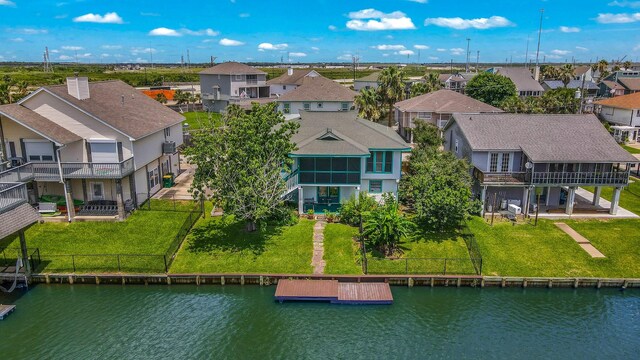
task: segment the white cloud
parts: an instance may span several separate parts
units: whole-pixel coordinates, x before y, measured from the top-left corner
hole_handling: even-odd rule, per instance
[[[65,61],[72,60],[73,58],[73,57],[65,55],[62,55],[57,59]]]
[[[636,46],[632,49],[635,51],[640,51],[640,44]]]
[[[568,55],[572,51],[564,50],[555,49],[551,51],[551,54],[555,55],[562,56]]]
[[[379,50],[385,51],[398,50],[404,50],[407,48],[403,45],[375,45],[377,46],[372,46],[372,48]]]
[[[196,31],[185,28],[183,28],[177,31],[181,34],[182,34],[194,36],[215,36],[219,35],[219,32],[209,28],[201,30],[196,30]]]
[[[240,12],[239,17],[243,18],[247,18],[251,16],[250,15],[249,13],[241,13]]]
[[[225,46],[241,46],[245,44],[245,43],[240,41],[226,38],[224,38],[219,41],[219,43],[220,45]]]
[[[564,33],[576,33],[581,31],[581,29],[577,27],[560,26],[559,30]]]
[[[328,28],[329,30],[333,31],[337,30],[337,27],[333,25],[329,25]]]
[[[166,36],[177,37],[182,35],[177,31],[176,30],[164,27],[160,27],[152,30],[149,33],[149,35],[154,36]]]
[[[348,15],[350,19],[346,24],[347,28],[354,30],[361,31],[397,30],[415,29],[416,28],[411,19],[404,13],[400,11],[395,11],[391,13],[384,13],[378,10],[370,8],[354,12],[350,12]]]
[[[311,49],[315,51],[319,51],[320,49],[317,47],[311,47]]]
[[[437,48],[436,51],[441,52],[445,52],[448,51],[444,48]]]
[[[54,16],[54,19],[64,19],[68,17],[68,15],[66,14],[60,14],[62,15],[58,15]]]
[[[80,46],[62,46],[61,49],[71,51],[76,51],[81,50],[84,48]]]
[[[606,13],[600,13],[595,20],[599,23],[603,24],[620,23],[630,23],[640,21],[640,13],[635,13],[631,14],[627,13],[616,14]]]
[[[266,50],[283,50],[288,48],[288,44],[284,43],[280,44],[264,43],[262,43],[258,45],[258,49],[263,51]]]
[[[425,45],[414,45],[414,48],[420,50],[425,50],[429,49],[429,46]]]
[[[451,48],[450,51],[451,55],[457,56],[460,55],[464,54],[465,50],[462,48]]]
[[[414,52],[411,50],[400,50],[393,54],[402,55],[414,55]]]
[[[437,57],[431,56],[427,58],[430,60],[436,60],[440,59]]]
[[[515,26],[512,22],[506,18],[501,16],[492,16],[488,18],[464,19],[459,17],[449,18],[440,17],[436,18],[427,18],[424,22],[424,26],[432,25],[460,30],[471,28],[483,30],[486,29],[502,27]]]
[[[73,18],[73,22],[85,22],[96,23],[121,24],[125,21],[115,12],[110,12],[103,15],[90,13]]]
[[[102,45],[101,48],[107,50],[117,50],[122,48],[122,46],[120,45]]]
[[[576,46],[575,48],[582,51],[588,51],[589,49],[585,47],[580,46]]]
[[[387,57],[390,55],[387,53],[383,53],[382,55],[383,57]]]
[[[144,47],[132,47],[130,50],[131,55],[136,56],[140,55],[141,54],[147,54],[151,53],[154,54],[158,51],[154,48]]]
[[[307,55],[306,53],[302,52],[293,52],[289,53],[289,56],[292,57],[306,57]]]
[[[15,32],[18,33],[28,35],[47,34],[49,30],[45,29],[44,29],[24,28],[20,29],[16,29]]]
[[[15,38],[8,39],[12,42],[24,42],[24,39],[19,37]]]
[[[626,7],[633,8],[640,8],[640,1],[613,1],[607,4],[610,6]]]
[[[11,1],[7,0],[0,0],[0,6],[6,6],[15,7],[15,3]]]
[[[107,53],[104,53],[100,54],[100,57],[104,58],[106,57],[110,57],[111,55]]]
[[[409,1],[418,3],[425,4],[429,1],[427,0],[407,0]]]
[[[344,60],[351,61],[352,59],[352,55],[350,54],[344,54],[337,57],[338,60]]]

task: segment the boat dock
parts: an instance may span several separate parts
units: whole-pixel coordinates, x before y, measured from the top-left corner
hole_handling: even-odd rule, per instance
[[[290,280],[282,279],[278,282],[274,298],[279,302],[290,301],[325,301],[336,304],[393,304],[393,297],[388,283],[358,283],[340,282],[336,280]]]
[[[4,305],[0,304],[0,320],[2,320],[10,313],[14,311],[16,306],[14,305]]]

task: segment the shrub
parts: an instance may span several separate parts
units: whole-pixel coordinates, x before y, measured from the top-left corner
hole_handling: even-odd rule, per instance
[[[359,226],[361,217],[363,213],[375,210],[379,206],[375,199],[371,197],[365,192],[360,192],[357,199],[355,194],[352,194],[350,198],[342,204],[340,211],[340,221],[348,225],[355,226]]]

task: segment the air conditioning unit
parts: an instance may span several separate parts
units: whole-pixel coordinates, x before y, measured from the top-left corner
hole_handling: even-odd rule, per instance
[[[162,145],[162,153],[165,154],[172,154],[176,152],[176,145],[174,141],[164,141]]]

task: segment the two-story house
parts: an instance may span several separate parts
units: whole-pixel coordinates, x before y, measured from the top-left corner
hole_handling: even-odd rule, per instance
[[[593,102],[596,97],[600,87],[595,82],[588,80],[582,80],[572,79],[566,86],[566,88],[576,90],[581,97],[582,95],[582,102],[583,112],[593,112]],[[553,90],[561,88],[565,88],[565,85],[561,80],[545,80],[541,84],[545,90]]]
[[[270,88],[270,95],[273,97],[278,97],[297,88],[297,87],[301,86],[305,77],[316,77],[321,75],[314,70],[288,68],[287,72],[276,78],[266,81]]]
[[[266,73],[245,64],[234,62],[225,62],[204,70],[199,73],[203,107],[208,110],[218,112],[223,111],[230,103],[239,102],[245,102],[249,100],[269,98],[270,94],[269,86],[266,82]]]
[[[544,89],[534,78],[530,70],[526,68],[512,67],[496,67],[487,70],[487,72],[504,76],[512,80],[516,87],[516,91],[520,97],[530,96],[537,97],[542,96]]]
[[[368,75],[354,80],[354,90],[359,92],[363,89],[377,89],[379,85],[378,80],[381,73],[379,72],[375,72]]]
[[[464,94],[464,89],[466,86],[467,82],[477,75],[477,73],[456,73],[454,74],[440,74],[439,78],[442,88],[458,92]]]
[[[613,197],[609,212],[616,215],[621,190],[629,181],[630,165],[639,161],[617,144],[594,115],[469,114],[454,114],[445,128],[445,149],[452,152],[459,158],[466,158],[472,164],[475,183],[473,191],[483,203],[483,211],[492,212],[505,209],[509,203],[522,207],[523,213],[527,213],[540,198],[541,210],[554,211],[564,205],[565,214],[573,214],[577,187],[592,186],[596,188],[592,204],[598,206],[602,187],[613,187]]]
[[[599,85],[600,87],[598,95],[601,97],[612,97],[626,95],[638,92],[640,91],[640,71],[626,70],[620,70],[612,73],[603,79],[602,80]]]
[[[625,143],[629,142],[634,143],[640,139],[640,92],[627,95],[619,96],[601,100],[596,102],[596,110],[601,119],[609,123],[614,131],[614,137],[618,142]]]
[[[342,202],[349,199],[352,194],[357,194],[361,191],[366,191],[371,195],[380,198],[383,193],[391,193],[396,195],[401,174],[402,153],[411,150],[393,129],[357,117],[357,112],[309,112],[303,111],[297,119],[287,120],[300,122],[299,132],[292,138],[298,149],[290,154],[294,161],[291,173],[286,176],[287,186],[287,194],[298,202],[298,209],[300,213],[313,209],[317,212],[338,210]]]
[[[297,114],[301,111],[328,111],[332,112],[339,111],[350,111],[354,105],[354,98],[358,93],[334,81],[321,76],[304,77],[300,86],[293,90],[284,94],[277,99],[278,109],[285,114]]]
[[[488,113],[503,112],[502,110],[452,90],[441,89],[430,93],[425,94],[399,102],[394,105],[394,114],[395,120],[398,124],[398,131],[403,138],[408,142],[413,142],[413,137],[412,130],[415,126],[414,119],[419,119],[437,126],[438,128],[443,129],[453,113],[461,112],[468,113]]]
[[[32,204],[43,196],[62,198],[69,220],[73,220],[74,210],[79,204],[112,202],[117,205],[117,215],[123,219],[126,205],[136,206],[160,189],[162,176],[169,173],[177,174],[180,170],[178,148],[182,143],[182,123],[184,117],[121,81],[105,81],[89,83],[86,77],[67,78],[67,85],[49,86],[39,88],[18,103],[0,106],[0,135],[2,151],[14,166],[0,174],[0,182],[12,181],[27,182]]]

